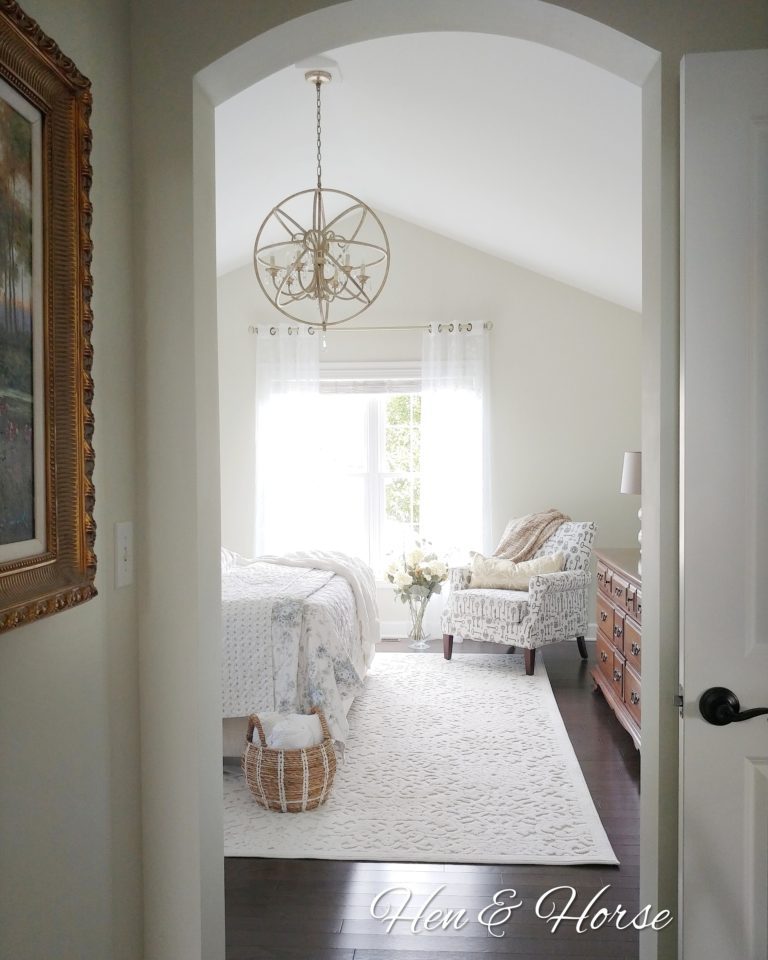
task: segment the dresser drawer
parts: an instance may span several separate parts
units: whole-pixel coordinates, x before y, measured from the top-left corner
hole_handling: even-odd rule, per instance
[[[610,643],[599,631],[596,638],[596,655],[599,668],[608,681],[612,680],[614,650]]]
[[[625,607],[627,589],[629,585],[627,581],[614,572],[612,578],[611,596],[614,602],[621,607]]]
[[[614,607],[613,614],[613,626],[612,631],[613,643],[619,652],[623,652],[624,648],[624,641],[625,619],[624,613]]]
[[[641,722],[641,680],[630,666],[627,664],[624,671],[624,701],[629,712],[639,726]]]
[[[642,607],[639,551],[633,548],[617,547],[596,551],[597,588],[596,593],[596,614],[597,624],[595,649],[596,663],[591,666],[590,673],[596,687],[602,691],[611,710],[631,737],[636,747],[640,748],[642,632]]]
[[[597,571],[596,575],[597,579],[597,585],[598,591],[610,596],[611,590],[611,572],[602,561],[597,560]]]
[[[624,700],[624,683],[625,663],[624,658],[614,651],[613,660],[613,664],[611,676],[611,682],[614,690],[617,696],[620,700]]]
[[[623,652],[628,664],[633,668],[638,675],[641,673],[641,648],[642,644],[640,631],[631,619],[627,617],[624,624],[624,645]]]
[[[610,603],[598,594],[597,597],[597,627],[608,639],[612,639],[613,635],[613,619],[614,609]]]

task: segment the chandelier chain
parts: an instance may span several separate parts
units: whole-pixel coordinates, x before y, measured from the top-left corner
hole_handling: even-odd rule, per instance
[[[321,166],[321,81],[316,81],[316,122],[317,144],[317,187],[321,189],[321,177],[322,173]]]

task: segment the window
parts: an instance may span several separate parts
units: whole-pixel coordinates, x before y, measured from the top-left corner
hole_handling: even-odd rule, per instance
[[[390,554],[401,549],[418,536],[420,528],[420,494],[421,398],[419,394],[409,393],[377,398],[375,416],[378,422],[379,446],[378,470],[382,501],[379,516],[380,553]]]
[[[409,546],[419,534],[420,516],[420,428],[421,398],[417,391],[404,393],[321,393],[318,399],[322,436],[318,439],[319,459],[323,465],[316,539],[337,549],[357,554],[368,561],[377,573],[382,573],[388,556]]]
[[[280,381],[284,388],[272,391],[261,401],[257,434],[257,553],[279,554],[287,550],[335,550],[361,557],[381,576],[390,556],[410,547],[417,538],[428,539],[445,558],[462,563],[471,549],[482,548],[485,494],[483,392],[464,375],[423,378],[421,364],[321,364],[319,376],[303,381],[299,375]],[[462,456],[454,454],[458,437]]]

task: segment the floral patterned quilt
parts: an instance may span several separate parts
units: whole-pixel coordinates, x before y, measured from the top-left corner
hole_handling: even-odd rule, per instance
[[[353,592],[346,580],[330,571],[237,559],[242,561],[222,566],[223,649],[223,717],[240,717],[253,712],[274,711],[303,713],[315,706],[322,707],[334,738],[345,742],[349,731],[346,714],[355,696],[362,688],[370,657],[369,645],[361,637]]]

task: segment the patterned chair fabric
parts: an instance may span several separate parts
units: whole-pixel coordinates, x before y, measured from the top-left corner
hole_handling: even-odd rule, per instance
[[[535,557],[561,552],[565,554],[565,568],[562,572],[531,577],[528,592],[493,589],[469,589],[470,571],[467,567],[451,569],[450,591],[442,619],[442,634],[535,649],[549,643],[585,636],[588,623],[588,588],[591,581],[590,564],[592,548],[598,531],[595,522],[570,522],[563,524],[537,552]]]

